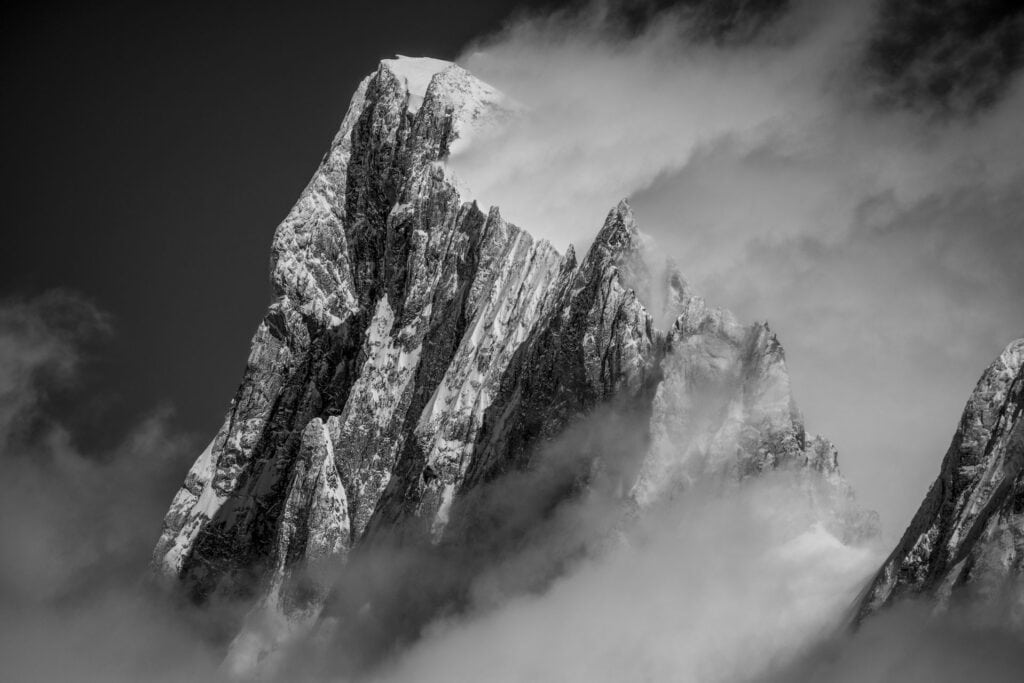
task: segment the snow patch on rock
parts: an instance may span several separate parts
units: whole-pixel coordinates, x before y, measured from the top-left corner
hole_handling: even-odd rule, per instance
[[[408,111],[415,114],[422,103],[431,82],[435,75],[452,66],[453,62],[427,57],[409,57],[402,55],[396,55],[396,58],[382,60],[382,64],[405,82],[409,95]]]

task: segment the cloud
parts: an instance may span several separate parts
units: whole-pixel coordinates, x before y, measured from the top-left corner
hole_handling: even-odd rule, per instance
[[[609,205],[683,168],[707,146],[726,140],[748,148],[766,137],[780,132],[780,119],[798,126],[816,119],[822,94],[817,90],[839,62],[854,60],[857,48],[848,38],[864,30],[871,16],[857,4],[825,2],[830,11],[808,7],[792,12],[753,42],[727,47],[686,38],[693,17],[675,8],[662,12],[636,36],[611,31],[599,4],[591,12],[559,14],[523,21],[465,53],[460,60],[473,73],[493,84],[524,106],[527,114],[490,139],[477,139],[449,161],[482,201],[496,204],[527,228],[560,244],[588,242]]]
[[[648,422],[600,408],[539,447],[527,469],[515,469],[478,485],[453,507],[447,537],[436,545],[423,543],[417,529],[410,536],[395,528],[377,535],[349,556],[344,566],[322,568],[327,581],[333,584],[331,599],[322,615],[323,627],[312,641],[297,643],[293,650],[270,666],[284,677],[306,675],[313,680],[346,675],[360,679],[385,666],[399,653],[416,642],[437,618],[461,619],[466,610],[493,609],[516,597],[542,591],[555,579],[585,560],[594,548],[606,542],[626,513],[621,496],[622,479],[635,469],[646,439]]]
[[[658,3],[597,4],[520,20],[472,47],[458,61],[522,106],[508,128],[483,134],[454,152],[449,164],[477,198],[541,237],[585,248],[610,205],[629,194],[642,226],[670,252],[699,289],[749,320],[767,317],[782,337],[808,425],[835,439],[861,500],[882,511],[891,538],[899,535],[934,475],[973,382],[1006,342],[1021,333],[1023,151],[1017,130],[1024,97],[1013,70],[1005,73],[997,97],[936,117],[941,100],[892,100],[907,75],[880,73],[871,58],[889,27],[870,2],[818,2],[718,4]],[[760,680],[783,671],[778,680],[889,680],[895,670],[917,679],[963,671],[979,656],[987,659],[973,671],[1005,676],[1020,639],[997,626],[958,628],[957,614],[935,621],[917,607],[895,609],[851,637],[840,628],[854,594],[881,558],[871,548],[848,548],[811,523],[780,480],[768,480],[726,494],[691,495],[626,529],[609,545],[608,501],[589,497],[561,507],[510,554],[501,554],[482,569],[461,555],[373,554],[342,576],[341,640],[327,638],[333,653],[376,652],[361,663],[337,654],[326,671],[357,671],[359,680]],[[515,481],[483,494],[514,503],[497,516],[517,519]],[[924,59],[938,70],[944,55],[933,51]],[[317,659],[302,647],[290,662]],[[396,622],[409,629],[395,641]]]
[[[968,115],[994,104],[1003,96],[1014,74],[1024,63],[1024,10],[1018,3],[1001,0],[985,0],[966,2],[961,0],[927,1],[888,0],[881,3],[878,29],[871,39],[866,56],[867,68],[880,80],[878,98],[888,105],[909,107],[942,116]]]
[[[468,49],[459,61],[522,105],[522,115],[506,131],[475,139],[450,160],[454,171],[482,202],[500,206],[504,216],[560,246],[587,246],[608,207],[629,195],[642,229],[652,234],[702,294],[747,320],[767,319],[784,343],[797,397],[810,427],[837,441],[844,470],[866,504],[879,510],[889,539],[898,537],[932,479],[975,380],[1008,342],[1024,333],[1024,271],[1018,266],[1024,253],[1024,148],[1018,122],[1024,114],[1024,90],[1017,67],[999,71],[997,93],[961,111],[923,92],[894,99],[883,94],[906,92],[913,74],[965,69],[965,55],[984,46],[986,59],[967,59],[984,81],[987,65],[1013,55],[995,38],[967,48],[974,28],[986,36],[1014,31],[1019,11],[979,13],[977,27],[965,29],[970,4],[942,8],[956,16],[934,47],[924,39],[909,71],[880,71],[878,56],[927,24],[925,2],[897,12],[893,3],[854,2],[802,2],[771,10],[733,40],[702,40],[693,3],[654,3],[632,24],[600,2],[569,12],[523,19]]]
[[[70,292],[51,291],[32,301],[12,299],[0,307],[0,436],[7,447],[13,440],[26,435],[33,425],[31,418],[38,417],[39,408],[48,390],[71,380],[80,364],[82,345],[109,331],[109,323],[104,315],[89,302]]]
[[[929,622],[917,612],[872,621],[857,637],[820,638],[839,627],[851,601],[881,559],[879,548],[843,546],[817,522],[819,512],[793,493],[792,473],[779,473],[733,486],[693,491],[644,515],[624,517],[616,481],[628,474],[644,445],[643,426],[613,413],[600,413],[547,444],[535,469],[501,477],[481,492],[470,517],[480,528],[481,545],[429,548],[384,545],[359,555],[347,568],[328,568],[342,587],[330,612],[340,630],[323,630],[299,643],[269,680],[667,680],[744,681],[780,674],[780,680],[885,680],[890,671],[961,672],[980,655],[993,676],[1017,664],[1018,639],[997,628],[960,630],[946,622]],[[218,630],[220,605],[198,611],[147,589],[146,564],[163,508],[197,444],[169,429],[163,412],[131,427],[110,453],[84,454],[75,449],[73,435],[47,415],[47,396],[73,390],[76,372],[83,363],[81,344],[110,327],[105,318],[81,298],[54,295],[39,300],[7,302],[0,307],[4,392],[21,406],[3,434],[3,467],[12,484],[0,506],[0,545],[4,550],[0,576],[0,653],[5,679],[111,681],[220,680],[225,633]],[[554,505],[579,478],[596,452],[607,462],[588,494]],[[17,426],[27,420],[42,425],[26,432]]]
[[[603,29],[610,33],[630,35],[642,32],[653,22],[660,21],[667,10],[671,10],[682,20],[678,25],[680,39],[695,41],[713,41],[720,44],[740,42],[751,39],[781,16],[790,4],[789,0],[718,0],[711,2],[704,0],[622,0],[615,2],[592,2],[586,11],[598,13]]]
[[[804,651],[819,632],[832,630],[880,557],[875,549],[844,546],[814,521],[816,512],[794,498],[791,475],[780,472],[721,493],[695,491],[619,530],[617,535],[544,590],[486,603],[470,616],[437,621],[416,644],[371,680],[610,681],[632,680],[735,681],[756,677],[778,661],[786,661]]]
[[[167,503],[196,448],[194,440],[169,428],[167,410],[158,410],[137,425],[125,425],[117,445],[108,451],[87,454],[77,449],[74,434],[57,414],[54,401],[76,395],[85,402],[90,396],[76,393],[76,378],[89,357],[90,346],[111,333],[110,319],[90,302],[73,293],[56,291],[34,298],[0,301],[0,461],[6,485],[0,506],[0,656],[5,680],[63,680],[74,674],[77,680],[180,680],[204,672],[209,678],[215,671],[214,651],[196,634],[202,622],[194,622],[192,631],[183,625],[195,616],[189,610],[177,608],[146,589],[148,559]]]
[[[810,650],[821,633],[838,629],[851,602],[882,559],[880,547],[843,545],[822,523],[826,512],[806,493],[806,481],[796,472],[769,473],[742,482],[713,482],[639,513],[621,498],[623,476],[628,480],[646,446],[647,421],[601,409],[543,446],[528,470],[510,472],[482,486],[461,509],[453,511],[453,525],[469,524],[440,547],[377,544],[354,555],[336,577],[337,586],[321,630],[275,663],[274,672],[291,680],[319,680],[333,676],[375,682],[416,680],[567,681],[668,680],[737,681],[763,673]]]
[[[828,680],[833,683],[866,683],[898,680],[910,683],[956,683],[966,680],[976,680],[988,683],[1008,683],[1019,680],[1024,661],[1020,633],[1006,627],[1005,622],[963,607],[958,607],[940,616],[932,615],[930,605],[911,602],[894,607],[872,618],[858,632],[822,641],[800,657],[760,679],[772,683],[797,683]]]

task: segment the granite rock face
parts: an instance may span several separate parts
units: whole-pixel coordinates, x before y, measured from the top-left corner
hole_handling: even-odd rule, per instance
[[[450,545],[481,529],[474,521],[473,491],[507,474],[534,469],[545,445],[599,409],[614,411],[639,435],[627,452],[582,453],[571,485],[551,495],[568,497],[599,480],[634,510],[712,478],[737,480],[773,469],[795,469],[805,478],[807,495],[820,500],[839,536],[852,539],[875,533],[872,516],[855,508],[829,441],[807,434],[793,400],[782,347],[765,323],[743,326],[728,312],[708,307],[638,229],[626,201],[613,208],[582,263],[504,220],[495,207],[486,212],[461,197],[443,162],[454,145],[469,144],[476,130],[516,113],[505,97],[457,66],[431,59],[387,59],[360,86],[326,157],[273,239],[272,279],[277,295],[255,334],[243,379],[219,433],[196,461],[172,503],[153,557],[157,572],[201,602],[217,597],[249,601],[263,611],[263,640],[249,623],[236,643],[236,652],[262,651],[292,625],[314,621],[329,589],[310,567],[343,566],[349,554],[379,541]],[[266,612],[284,626],[267,628]]]
[[[951,444],[943,460],[940,472],[895,550],[885,562],[859,601],[855,618],[858,623],[898,599],[916,597],[931,601],[940,612],[948,607],[951,601],[962,597],[974,605],[1000,610],[1017,626],[1024,626],[1024,481],[1024,423],[1021,419],[1024,406],[1024,338],[1011,343],[994,363],[985,371],[968,401]]]

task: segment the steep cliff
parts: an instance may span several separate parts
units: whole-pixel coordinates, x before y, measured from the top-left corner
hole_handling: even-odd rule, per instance
[[[856,613],[857,623],[900,598],[918,597],[932,601],[940,611],[948,607],[951,600],[962,597],[973,604],[1002,611],[1019,626],[1024,624],[1024,585],[1020,582],[1024,571],[1024,422],[1020,419],[1024,402],[1024,338],[1011,343],[994,363],[985,371],[968,401],[951,444],[943,460],[939,474],[901,540],[860,599]]]
[[[505,221],[494,207],[486,213],[461,197],[443,162],[453,145],[468,144],[477,130],[515,115],[515,105],[459,67],[434,59],[386,59],[360,86],[326,157],[273,239],[272,278],[277,296],[254,335],[246,371],[220,431],[194,464],[169,509],[153,560],[159,575],[183,586],[197,602],[217,597],[253,602],[264,616],[262,636],[244,628],[235,650],[261,652],[283,632],[317,618],[330,586],[310,568],[343,565],[348,554],[375,543],[454,544],[483,532],[475,490],[510,473],[532,470],[544,446],[598,409],[613,411],[638,437],[636,449],[581,449],[566,487],[552,487],[544,506],[579,492],[598,479],[634,511],[710,478],[733,480],[785,467],[804,473],[806,495],[820,501],[836,534],[849,540],[875,533],[873,516],[856,509],[829,442],[806,434],[792,397],[782,348],[766,324],[740,325],[729,312],[708,307],[639,231],[626,201],[613,208],[582,263]]]

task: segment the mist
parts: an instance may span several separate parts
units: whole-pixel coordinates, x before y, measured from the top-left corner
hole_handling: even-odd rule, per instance
[[[52,291],[31,299],[13,299],[0,302],[0,456],[6,489],[0,503],[0,653],[5,681],[67,680],[100,681],[173,680],[212,677],[219,662],[194,613],[153,591],[148,579],[148,560],[167,504],[194,454],[197,441],[172,429],[169,408],[155,408],[142,422],[119,429],[109,450],[83,453],[77,446],[72,413],[90,415],[95,403],[103,402],[79,383],[84,369],[90,364],[95,348],[114,335],[114,322],[93,303],[70,291]]]
[[[524,681],[529,680],[604,681],[637,680],[738,681],[757,678],[810,653],[821,635],[841,632],[851,603],[885,555],[880,544],[868,542],[845,544],[829,530],[827,497],[810,494],[806,471],[776,471],[742,481],[715,478],[674,498],[640,510],[622,495],[621,479],[630,477],[647,449],[647,421],[605,407],[571,425],[563,434],[540,447],[527,470],[509,472],[478,488],[453,514],[452,525],[468,524],[437,546],[376,542],[351,555],[346,566],[333,568],[334,592],[311,635],[264,661],[262,670],[275,680],[433,681],[452,680]]]
[[[870,548],[846,547],[813,521],[812,511],[791,503],[791,483],[784,474],[730,491],[728,496],[689,495],[622,531],[615,541],[539,594],[516,596],[466,619],[440,621],[385,674],[374,680],[612,681],[633,680],[735,681],[762,674],[773,661],[790,659],[806,647],[808,635],[837,627],[841,615],[880,556]]]
[[[560,247],[586,248],[608,207],[628,195],[641,226],[673,257],[697,291],[747,321],[767,319],[785,346],[796,395],[809,427],[837,443],[842,467],[862,502],[880,512],[888,540],[898,538],[927,488],[975,381],[1008,342],[1024,334],[1024,268],[1024,144],[1018,130],[1024,115],[1024,89],[1014,48],[1023,33],[1020,13],[988,3],[946,3],[938,26],[926,3],[825,2],[721,3],[721,17],[694,3],[633,3],[650,8],[640,21],[609,3],[591,3],[558,13],[525,17],[467,49],[459,63],[508,94],[518,113],[514,124],[453,153],[453,171],[482,203],[498,205],[506,217]]]
[[[857,635],[845,631],[851,603],[884,557],[885,545],[845,545],[828,530],[797,472],[777,472],[739,482],[714,481],[640,513],[622,498],[620,481],[634,470],[647,445],[646,421],[603,408],[542,448],[527,471],[509,473],[484,486],[461,513],[479,527],[468,544],[430,546],[377,544],[354,556],[346,566],[316,567],[335,587],[319,625],[263,664],[262,681],[548,680],[618,681],[890,680],[895,670],[910,680],[956,681],[979,656],[992,680],[1010,680],[1020,665],[1019,637],[994,620],[977,626],[954,615],[937,621],[922,608],[893,611],[870,621]],[[50,409],[57,398],[86,394],[79,383],[91,346],[112,334],[112,322],[92,304],[74,294],[59,292],[0,304],[0,383],[4,399],[2,463],[12,485],[3,500],[0,653],[5,680],[121,681],[234,680],[222,664],[227,642],[219,625],[237,622],[245,605],[183,603],[149,581],[148,561],[166,504],[200,442],[170,428],[167,408],[126,429],[109,452],[88,453],[77,450],[73,431]]]
[[[483,487],[458,516],[476,526],[467,543],[434,547],[379,544],[353,556],[347,566],[317,568],[336,586],[321,626],[280,653],[276,666],[264,668],[264,680],[584,680],[656,679],[739,680],[807,652],[810,634],[839,628],[844,611],[882,556],[879,546],[844,546],[823,527],[808,498],[793,495],[796,473],[780,473],[741,485],[719,483],[637,516],[622,499],[620,481],[631,476],[646,447],[646,421],[604,408],[541,448],[531,469],[508,474]],[[83,681],[226,680],[222,621],[236,622],[244,606],[214,604],[198,608],[155,586],[148,577],[148,561],[165,507],[200,442],[172,431],[167,408],[126,429],[109,452],[87,453],[77,450],[73,430],[51,410],[55,399],[88,395],[80,381],[93,348],[114,334],[112,321],[90,302],[69,292],[53,292],[36,299],[6,301],[0,308],[0,386],[3,390],[3,464],[12,485],[2,504],[1,658],[7,680],[60,680],[70,672]]]
[[[1019,680],[1024,661],[1020,635],[1008,629],[997,615],[980,613],[963,604],[942,615],[933,615],[930,605],[910,602],[901,604],[877,615],[855,634],[843,634],[818,643],[794,661],[758,679],[772,683],[797,683],[819,681],[842,683],[858,683],[864,681],[905,681],[909,683],[954,683],[958,681],[973,680],[989,683],[1009,683]]]

